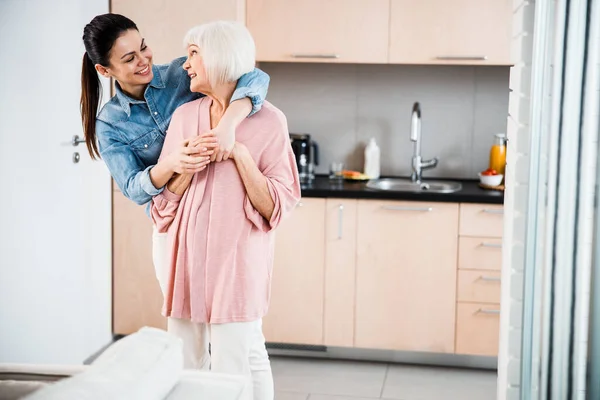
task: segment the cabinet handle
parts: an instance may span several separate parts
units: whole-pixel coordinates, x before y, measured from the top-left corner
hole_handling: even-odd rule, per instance
[[[502,248],[502,244],[500,243],[491,243],[483,242],[479,245],[482,247],[495,248]]]
[[[486,314],[500,314],[500,310],[496,309],[485,309],[481,308],[476,311],[476,315],[477,313]]]
[[[292,59],[293,58],[304,59],[310,59],[308,58],[317,59],[337,59],[341,57],[337,54],[291,54]]]
[[[344,207],[341,203],[338,207],[338,239],[340,240],[342,239],[343,231],[342,225],[343,223],[343,213]]]
[[[504,212],[504,210],[502,209],[486,209],[482,210],[482,212],[490,214],[503,214]]]
[[[446,55],[444,56],[436,56],[436,59],[441,60],[450,60],[465,61],[472,60],[483,61],[488,59],[488,57],[484,55],[485,56],[452,56]]]
[[[502,278],[498,277],[482,276],[484,275],[480,276],[479,280],[486,281],[500,282]]]
[[[386,210],[399,211],[412,211],[425,212],[429,212],[433,211],[433,207],[419,207],[399,206],[382,206],[382,208]]]

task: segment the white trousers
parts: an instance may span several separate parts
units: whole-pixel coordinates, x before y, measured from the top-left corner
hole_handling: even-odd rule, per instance
[[[262,330],[262,320],[219,324],[205,324],[195,323],[187,319],[167,318],[168,331],[181,338],[183,342],[184,358],[184,367],[190,369],[211,370],[215,372],[243,375],[249,377],[253,384],[249,385],[245,398],[259,400],[274,400],[274,389],[272,373],[269,359]],[[167,262],[167,235],[159,233],[154,228],[153,237],[153,258],[157,279],[164,295],[168,281]]]

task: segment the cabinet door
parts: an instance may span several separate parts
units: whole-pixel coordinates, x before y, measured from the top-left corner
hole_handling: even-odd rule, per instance
[[[135,332],[144,326],[150,326],[166,329],[166,320],[161,314],[163,299],[155,273],[152,257],[152,221],[145,215],[144,207],[134,203],[118,191],[113,191],[113,331],[117,334],[129,334]]]
[[[498,357],[499,335],[499,322],[500,312],[499,305],[470,303],[459,303],[457,311],[457,329],[456,354],[480,355]]]
[[[267,341],[277,343],[290,343],[319,345],[323,344],[323,303],[324,281],[324,242],[325,199],[303,198],[291,216],[276,231],[274,264],[272,281],[271,300],[268,315],[264,318],[263,329]]]
[[[388,63],[389,11],[389,0],[260,0],[247,0],[247,23],[257,45],[257,61],[326,62],[359,63]]]
[[[458,204],[360,200],[358,209],[357,230],[356,334],[355,343],[357,347],[368,348],[449,353],[454,352],[458,219]]]
[[[196,0],[192,1],[186,0],[145,0],[141,2],[137,0],[111,0],[111,12],[125,15],[136,23],[142,35],[154,53],[154,62],[157,64],[169,62],[175,58],[185,55],[186,51],[183,46],[183,40],[186,33],[189,29],[202,23],[217,20],[238,20],[244,22],[244,0]]]
[[[331,346],[354,347],[355,296],[356,264],[356,223],[357,199],[327,199],[326,205],[325,266],[325,310],[324,345]]]
[[[390,63],[431,64],[510,65],[510,41],[512,12],[511,7],[513,2],[508,0],[391,0],[390,37]]]

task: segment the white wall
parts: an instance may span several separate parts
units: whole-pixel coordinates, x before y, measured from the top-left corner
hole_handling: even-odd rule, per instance
[[[545,217],[548,212],[546,198],[548,187],[548,167],[551,118],[544,118],[538,128],[541,132],[540,165],[538,188],[538,204],[529,206],[528,202],[531,137],[531,112],[531,71],[534,37],[534,14],[536,3],[532,0],[514,0],[513,59],[515,65],[511,71],[508,127],[509,147],[507,166],[507,188],[505,198],[505,221],[502,281],[502,298],[501,333],[499,363],[498,399],[516,400],[520,398],[521,376],[521,344],[523,309],[523,270],[525,263],[526,218],[528,210],[534,210],[539,217],[536,241],[531,245],[538,248],[538,254],[548,255],[546,236],[551,234],[545,224]],[[581,140],[581,159],[577,251],[575,309],[575,366],[574,370],[576,399],[585,399],[590,279],[592,248],[598,133],[597,126],[584,128]],[[538,259],[535,266],[538,283],[535,303],[536,313],[540,313],[546,299],[542,300],[542,280],[548,273],[545,260]],[[597,61],[599,56],[595,54],[595,62],[589,65],[588,90],[600,91],[600,65]],[[551,73],[545,83],[546,97],[540,100],[547,116],[551,98]],[[548,23],[554,24],[553,10],[557,3],[553,1],[546,4],[549,15]],[[533,363],[533,374],[537,372],[539,352],[534,348]],[[598,121],[598,104],[590,108],[596,110],[595,121]],[[542,341],[542,337],[534,339],[536,344]],[[548,27],[550,34],[554,34],[553,27]],[[535,393],[537,379],[533,379]],[[551,47],[555,44],[550,37]],[[551,71],[551,63],[546,67]]]
[[[511,70],[510,79],[509,115],[507,129],[508,143],[506,177],[506,188],[504,204],[505,213],[504,218],[501,315],[500,340],[498,372],[498,399],[518,400],[520,395],[521,349],[523,300],[523,270],[525,259],[526,214],[528,205],[530,136],[529,119],[531,91],[531,71],[535,2],[531,0],[514,0],[512,58],[515,63]]]

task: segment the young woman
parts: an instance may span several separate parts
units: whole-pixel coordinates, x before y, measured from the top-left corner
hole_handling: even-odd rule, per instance
[[[141,36],[135,23],[122,15],[114,14],[97,15],[84,29],[83,40],[86,51],[83,57],[82,78],[81,112],[86,144],[92,158],[101,157],[109,168],[110,173],[124,195],[138,204],[145,204],[162,191],[166,183],[176,174],[198,172],[205,168],[208,162],[227,159],[233,146],[235,128],[250,113],[259,110],[266,95],[269,81],[268,75],[256,69],[241,77],[232,98],[232,104],[218,126],[213,129],[214,137],[206,135],[204,140],[191,147],[184,140],[169,154],[157,163],[173,112],[181,105],[205,95],[190,91],[190,77],[182,67],[185,57],[179,58],[166,65],[153,65],[153,55],[149,46]],[[97,115],[101,88],[98,74],[115,79],[115,94]]]

